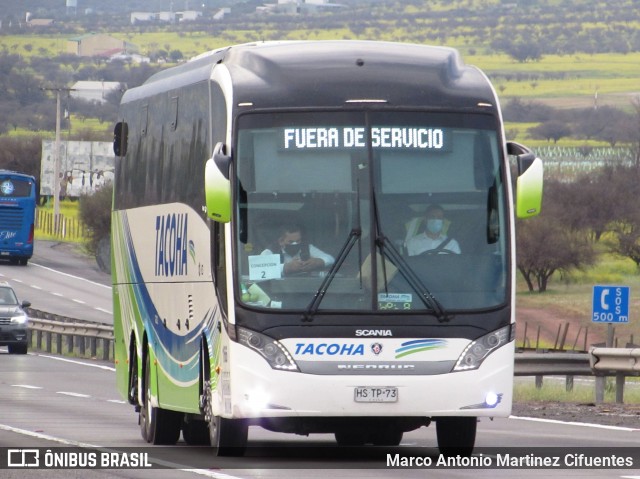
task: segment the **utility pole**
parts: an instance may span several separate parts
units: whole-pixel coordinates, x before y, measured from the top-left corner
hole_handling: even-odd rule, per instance
[[[59,88],[52,87],[48,88],[42,88],[44,91],[56,91],[56,125],[55,138],[54,173],[53,189],[54,211],[54,233],[59,234],[60,208],[59,204],[60,188],[60,149],[61,109],[61,92],[63,91],[68,93],[75,90],[74,89],[68,88]]]

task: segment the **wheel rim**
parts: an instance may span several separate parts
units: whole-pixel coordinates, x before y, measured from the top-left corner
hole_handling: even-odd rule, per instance
[[[152,410],[150,398],[151,390],[149,377],[150,371],[149,357],[147,356],[145,363],[145,369],[143,391],[144,396],[143,399],[143,404],[140,412],[141,418],[140,422],[142,431],[143,438],[148,442],[151,442],[151,427],[150,423]]]
[[[213,415],[212,406],[212,399],[211,385],[209,380],[204,381],[205,393],[205,420],[208,424],[210,438],[210,442],[212,447],[218,447],[219,443],[220,431],[218,419]]]

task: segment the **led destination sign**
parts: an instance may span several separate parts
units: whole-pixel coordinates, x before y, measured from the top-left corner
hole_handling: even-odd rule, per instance
[[[286,150],[347,148],[367,148],[367,127],[288,127],[282,129],[282,147]],[[371,127],[371,147],[376,148],[392,148],[426,150],[444,150],[446,142],[445,130],[438,128],[414,127],[407,126],[397,127]]]

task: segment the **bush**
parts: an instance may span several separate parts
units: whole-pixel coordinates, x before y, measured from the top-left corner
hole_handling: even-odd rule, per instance
[[[100,240],[109,237],[111,224],[111,211],[113,187],[111,183],[107,183],[91,195],[82,195],[80,198],[80,218],[87,228],[88,239],[86,246],[88,250],[91,254],[96,254]]]

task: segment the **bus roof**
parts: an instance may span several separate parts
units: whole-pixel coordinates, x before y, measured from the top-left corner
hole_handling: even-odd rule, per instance
[[[209,79],[216,65],[223,64],[229,69],[233,85],[235,103],[251,104],[255,108],[341,107],[353,102],[372,100],[393,107],[471,108],[497,106],[496,95],[486,76],[478,69],[463,63],[457,50],[451,48],[388,42],[339,40],[335,41],[266,42],[238,45],[206,53],[180,66],[163,71],[151,77],[140,91],[128,91],[123,102]]]
[[[7,176],[19,177],[19,178],[31,180],[35,182],[35,177],[31,175],[25,173],[21,173],[11,170],[4,169],[0,169],[0,175]]]

